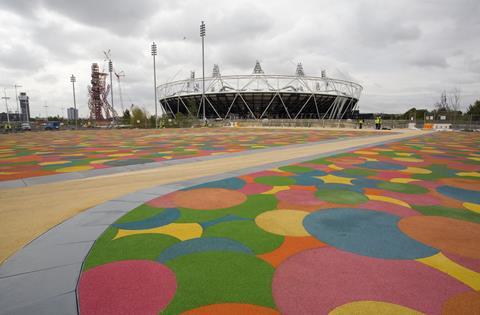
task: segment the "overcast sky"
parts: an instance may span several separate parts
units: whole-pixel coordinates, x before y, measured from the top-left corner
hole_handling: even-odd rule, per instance
[[[328,76],[356,81],[365,87],[359,103],[362,112],[402,112],[413,106],[420,108],[432,108],[443,90],[450,91],[456,88],[461,89],[463,109],[480,96],[480,0],[380,0],[376,1],[318,0],[225,1],[221,0],[137,0],[133,1],[121,0],[0,0],[0,87],[6,87],[10,106],[15,108],[13,84],[22,85],[21,91],[26,91],[30,97],[32,116],[45,116],[45,104],[49,114],[61,114],[61,108],[72,106],[72,92],[69,78],[72,73],[77,77],[77,103],[81,116],[86,116],[91,63],[98,62],[101,70],[105,65],[103,51],[110,49],[115,70],[126,72],[122,84],[125,105],[138,104],[153,112],[153,78],[150,45],[153,40],[158,44],[157,72],[159,84],[166,81],[187,78],[192,69],[201,74],[201,41],[199,35],[199,22],[204,19],[207,26],[206,49],[206,72],[210,75],[214,63],[218,63],[222,74],[251,74],[256,59],[260,60],[265,72],[271,74],[294,74],[296,62],[302,62],[307,75],[318,75],[325,68]],[[114,83],[115,105],[119,107],[118,86]],[[6,111],[2,102],[0,111]]]

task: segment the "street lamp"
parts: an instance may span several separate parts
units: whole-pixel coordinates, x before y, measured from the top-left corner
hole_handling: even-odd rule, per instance
[[[153,62],[154,82],[154,94],[155,114],[155,128],[158,128],[158,116],[157,101],[157,97],[156,78],[156,66],[155,57],[157,54],[157,46],[155,42],[153,42],[151,46],[151,54],[153,58]]]
[[[204,58],[204,40],[206,33],[205,25],[204,21],[201,21],[200,30],[200,35],[202,39],[202,94],[201,103],[203,110],[203,118],[204,122],[206,122],[205,103],[205,77]]]
[[[109,64],[110,80],[110,88],[111,96],[112,114],[112,122],[114,125],[115,121],[114,102],[113,97],[113,81],[112,76],[113,68],[113,64],[111,60],[109,60],[108,66]]]
[[[77,129],[78,128],[77,117],[78,116],[76,106],[75,86],[76,79],[74,75],[72,74],[70,78],[70,80],[72,84],[73,95],[74,107],[74,111],[75,129]]]

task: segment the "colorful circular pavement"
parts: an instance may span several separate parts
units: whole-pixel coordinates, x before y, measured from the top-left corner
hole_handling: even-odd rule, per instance
[[[80,314],[426,314],[477,314],[480,307],[480,136],[476,134],[445,132],[356,151],[200,185],[159,197],[136,208],[111,225],[96,242],[85,261],[78,288]]]
[[[354,131],[298,130],[218,128],[212,129],[198,129],[122,130],[98,130],[25,133],[9,135],[0,135],[0,181],[89,170],[186,158],[235,152],[287,145],[358,136],[376,135],[374,131],[359,133]]]

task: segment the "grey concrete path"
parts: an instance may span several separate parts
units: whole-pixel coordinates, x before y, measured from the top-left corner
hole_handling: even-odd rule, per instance
[[[163,185],[141,190],[107,202],[89,209],[58,225],[41,235],[11,257],[0,266],[0,314],[79,314],[76,293],[77,285],[81,270],[83,261],[96,240],[108,226],[123,215],[147,201],[180,189],[216,180],[232,177],[318,158],[329,156],[362,148],[408,139],[408,137],[400,140],[392,140],[335,151],[317,155],[292,159],[244,169],[231,172]]]

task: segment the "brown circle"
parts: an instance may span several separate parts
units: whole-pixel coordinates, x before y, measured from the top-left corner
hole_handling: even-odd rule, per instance
[[[401,219],[398,224],[400,230],[409,236],[423,243],[438,249],[463,256],[480,259],[480,224],[457,220],[444,217],[432,216],[412,216]]]
[[[245,194],[237,191],[220,188],[200,188],[191,190],[177,192],[173,197],[174,201],[177,206],[187,208],[199,210],[210,210],[227,208],[235,206],[242,203],[247,199]]]
[[[442,310],[442,315],[450,315],[450,314],[454,315],[458,314],[473,315],[480,315],[480,292],[469,291],[468,292],[464,292],[456,295],[448,299],[444,304]]]

